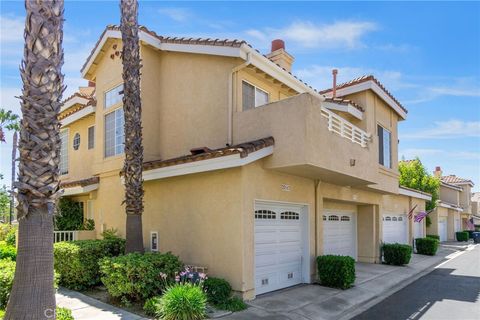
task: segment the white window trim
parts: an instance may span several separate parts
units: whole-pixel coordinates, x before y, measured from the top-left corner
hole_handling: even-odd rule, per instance
[[[378,163],[385,168],[390,169],[394,168],[393,167],[393,163],[392,158],[393,154],[392,149],[392,139],[393,135],[391,130],[387,129],[386,127],[381,124],[377,122],[377,132],[378,130],[378,126],[382,127],[383,130],[389,132],[390,136],[389,150],[390,156],[389,155],[390,162],[391,163],[387,166],[384,164]],[[385,151],[384,148],[384,144],[383,146],[383,151]],[[382,138],[383,144],[384,142],[384,140]],[[385,159],[383,159],[384,163],[385,163]],[[378,131],[377,133],[377,138],[378,136]],[[380,150],[379,151],[380,153]]]
[[[95,136],[96,134],[95,125],[94,125],[87,127],[87,150],[92,150],[94,149],[96,144],[95,141]],[[94,128],[93,131],[94,132],[93,137],[93,147],[91,148],[89,148],[89,130],[90,128]]]
[[[103,155],[104,159],[116,157],[124,154],[124,148],[123,151],[120,153],[116,153],[116,151],[113,155],[109,156],[106,156],[106,122],[105,120],[108,115],[112,113],[115,113],[117,110],[122,109],[123,111],[123,105],[112,110],[107,111],[109,112],[104,113],[103,119],[104,123],[104,133],[103,138],[104,146]],[[117,145],[115,143],[115,151]],[[114,117],[116,121],[116,116],[114,116]],[[115,125],[116,127],[116,123],[115,121]],[[115,135],[115,139],[116,141],[116,137]],[[124,129],[125,128],[121,129],[124,130]],[[124,124],[125,126],[125,121]]]
[[[67,151],[66,160],[66,172],[64,173],[61,172],[61,166],[62,160],[61,147],[60,150],[60,158],[59,167],[60,175],[68,175],[69,171],[69,142],[70,132],[69,128],[65,128],[60,130],[60,133],[66,132],[67,137],[66,140],[66,153]]]
[[[82,140],[80,133],[80,131],[79,133],[78,131],[74,133],[72,139],[72,148],[75,152],[76,151],[80,150],[80,147]],[[78,133],[79,140],[79,144],[77,149],[75,149],[75,138]]]
[[[243,89],[243,82],[244,82],[254,87],[254,108],[257,108],[265,105],[269,103],[270,103],[270,93],[247,80],[243,79],[242,80],[242,91]],[[257,89],[267,94],[267,103],[262,105],[257,106],[256,104],[257,98]],[[241,96],[242,98],[242,111],[243,109],[243,91]]]
[[[159,239],[158,232],[156,231],[151,231],[150,234],[150,250],[153,252],[158,252],[159,250]],[[157,244],[155,245],[157,246],[156,249],[153,249],[152,245],[153,235],[156,235]]]
[[[123,104],[123,97],[121,101],[116,103],[109,106],[106,105],[107,101],[106,97],[108,92],[112,91],[120,86],[124,86],[124,82],[117,84],[104,91],[103,96],[103,110],[109,110],[108,112],[110,112],[110,110],[108,109],[114,108],[121,104]]]

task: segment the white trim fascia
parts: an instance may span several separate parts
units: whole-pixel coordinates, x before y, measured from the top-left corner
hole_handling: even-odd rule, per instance
[[[60,112],[62,112],[66,110],[72,106],[76,104],[86,105],[89,101],[87,98],[76,96],[74,96],[74,97],[66,101],[65,102],[61,107]]]
[[[63,189],[64,191],[62,196],[68,196],[81,194],[90,192],[98,189],[99,185],[98,183],[96,184],[94,184],[83,187],[79,186],[69,188],[65,188]]]
[[[440,207],[456,210],[456,211],[463,212],[463,209],[455,206],[449,203],[443,201],[439,201],[439,203]]]
[[[86,78],[86,75],[96,57],[102,49],[104,45],[109,38],[115,38],[120,39],[121,37],[121,32],[118,30],[107,30],[103,35],[102,39],[100,41],[96,47],[95,50],[85,65],[85,67],[81,69],[81,74],[83,78]]]
[[[215,158],[193,162],[149,170],[143,171],[143,177],[144,181],[154,180],[177,176],[211,171],[236,167],[243,166],[270,155],[273,154],[273,145],[251,153],[247,157],[241,158],[240,154],[236,154]]]
[[[335,110],[348,113],[353,116],[360,120],[364,119],[363,118],[363,113],[359,110],[350,104],[347,105],[331,102],[322,101],[322,105],[326,108],[331,110]]]
[[[64,127],[70,124],[87,116],[93,113],[95,113],[95,107],[93,106],[88,106],[81,110],[72,114],[73,115],[68,116],[60,121],[62,127]]]
[[[337,89],[336,92],[337,96],[343,96],[363,91],[371,89],[373,91],[385,101],[389,106],[393,108],[402,119],[407,119],[407,113],[402,109],[398,103],[393,100],[390,96],[386,94],[384,90],[375,82],[371,80],[370,80],[354,85],[348,86],[344,88]],[[331,96],[333,92],[329,91],[326,95]]]
[[[411,190],[400,187],[399,188],[399,194],[416,198],[425,200],[430,201],[432,200],[432,196],[424,193]]]
[[[240,57],[240,47],[217,46],[194,44],[191,45],[189,44],[165,43],[160,44],[160,49],[166,51],[170,51],[188,53],[202,54],[222,56],[231,57]]]
[[[441,186],[443,186],[447,188],[453,189],[454,190],[463,192],[463,188],[459,186],[454,185],[441,181]]]

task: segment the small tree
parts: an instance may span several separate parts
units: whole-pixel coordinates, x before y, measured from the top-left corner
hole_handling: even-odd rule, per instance
[[[422,163],[418,157],[413,160],[409,161],[401,161],[399,164],[400,179],[399,180],[400,185],[406,187],[429,193],[432,195],[432,200],[426,202],[426,211],[431,210],[435,208],[439,195],[440,180],[436,177],[428,173],[427,169]]]

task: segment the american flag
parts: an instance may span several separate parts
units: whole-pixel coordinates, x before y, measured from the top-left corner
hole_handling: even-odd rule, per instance
[[[411,219],[413,217],[413,213],[417,206],[416,204],[409,212],[408,215],[408,219]]]
[[[466,225],[467,223],[467,229],[471,230],[475,230],[475,226],[473,222],[473,218],[469,218],[471,219],[468,219]]]
[[[415,217],[414,222],[421,222],[427,215],[433,211],[434,210],[431,210],[427,212],[419,212]]]

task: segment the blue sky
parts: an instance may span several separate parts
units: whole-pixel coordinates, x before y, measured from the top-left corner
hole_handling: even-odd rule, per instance
[[[139,22],[162,35],[220,38],[242,38],[264,53],[269,51],[270,41],[275,38],[285,39],[287,49],[295,58],[293,73],[320,90],[331,84],[331,68],[338,68],[340,82],[366,74],[374,74],[402,103],[409,111],[408,119],[399,125],[400,140],[399,155],[408,159],[418,155],[431,171],[439,164],[445,173],[472,179],[476,184],[475,189],[480,190],[480,3],[472,2],[367,2],[166,2],[140,1]],[[80,78],[79,70],[106,25],[119,23],[118,1],[66,1],[64,42],[65,54],[66,97],[86,82]],[[20,94],[21,83],[18,68],[22,55],[24,12],[23,2],[2,2],[0,4],[0,58],[1,70],[0,101],[2,107],[19,111],[19,102],[13,97]],[[9,184],[9,161],[11,144],[0,144],[0,172],[5,175],[4,183]]]

